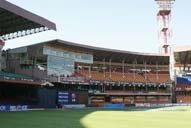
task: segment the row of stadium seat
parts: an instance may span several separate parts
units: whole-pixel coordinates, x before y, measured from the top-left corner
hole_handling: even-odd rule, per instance
[[[176,99],[178,103],[191,103],[191,95],[187,95],[189,94],[185,95],[176,95]]]
[[[110,103],[118,103],[127,104],[142,103],[168,103],[170,102],[169,98],[165,96],[166,97],[160,97],[158,98],[154,96],[148,96],[147,98],[143,96],[137,96],[136,98],[131,96],[129,97],[111,97],[110,101],[111,99]],[[102,106],[107,103],[104,98],[104,97],[95,97],[91,99],[91,104],[99,106]]]
[[[106,73],[95,71],[91,71],[91,76],[90,78],[93,80],[103,80],[114,81],[118,81],[135,82],[155,82],[162,83],[166,82],[170,80],[170,78],[169,74],[160,74],[146,73],[146,75],[144,74],[135,73],[129,72],[125,73],[117,72],[111,72],[111,74],[108,72],[104,72]],[[80,76],[83,76],[87,78],[89,78],[89,73],[88,70],[82,70],[77,73],[82,75]]]
[[[165,90],[163,91],[159,90],[161,91],[149,91],[151,90],[146,91],[140,90],[142,91],[131,91],[125,90],[125,91],[111,90],[106,90],[105,93],[110,94],[132,94],[136,93],[143,94],[145,93],[150,94],[163,94],[168,93],[170,92]]]
[[[166,82],[170,80],[170,75],[168,74],[160,74],[156,75],[158,74],[148,73],[147,76],[149,80],[149,81],[154,82],[160,82],[158,83],[162,82]]]

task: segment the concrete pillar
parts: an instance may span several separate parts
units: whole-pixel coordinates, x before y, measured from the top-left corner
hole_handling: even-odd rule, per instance
[[[5,42],[0,39],[0,72],[2,68],[2,49],[5,44]]]

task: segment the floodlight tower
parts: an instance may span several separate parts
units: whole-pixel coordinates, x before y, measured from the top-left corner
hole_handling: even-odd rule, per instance
[[[157,14],[158,26],[159,28],[158,32],[160,47],[160,52],[165,54],[169,54],[169,42],[171,41],[172,33],[170,29],[171,14],[172,4],[176,1],[174,0],[155,0],[156,4],[157,2],[158,8]]]

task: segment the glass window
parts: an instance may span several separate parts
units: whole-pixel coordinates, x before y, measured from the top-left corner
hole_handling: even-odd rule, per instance
[[[53,56],[48,56],[48,75],[61,76],[71,76],[74,72],[74,60],[66,58],[59,57]]]
[[[76,53],[63,51],[49,48],[44,48],[43,53],[43,54],[48,55],[62,57],[71,59],[75,61],[75,62],[90,63],[92,64],[93,62],[93,55],[85,54]]]

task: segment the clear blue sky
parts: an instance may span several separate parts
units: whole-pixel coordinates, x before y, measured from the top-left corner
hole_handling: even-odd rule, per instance
[[[154,0],[87,0],[7,0],[36,14],[46,18],[56,23],[57,24],[58,32],[47,32],[30,36],[24,38],[8,41],[5,48],[12,48],[25,45],[32,44],[51,39],[55,39],[57,38],[70,41],[94,46],[117,49],[130,51],[147,52],[158,52],[158,45],[157,28],[156,13],[157,7]],[[191,1],[189,0],[177,0],[173,7],[172,21],[173,23],[173,42],[170,44],[191,44],[191,15],[190,17],[191,7],[190,9]]]

